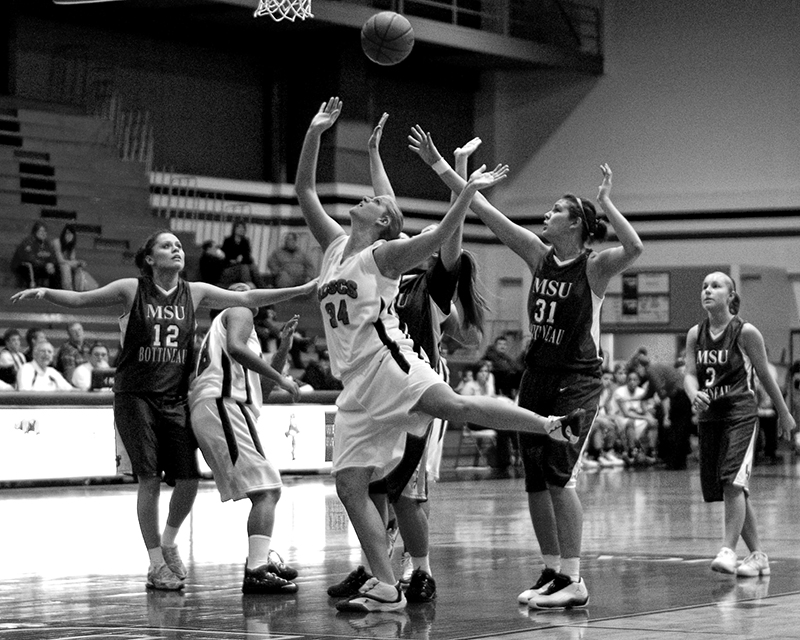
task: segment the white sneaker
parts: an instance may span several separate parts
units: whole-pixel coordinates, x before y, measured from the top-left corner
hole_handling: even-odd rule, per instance
[[[519,594],[518,599],[518,604],[528,604],[531,598],[535,595],[542,594],[556,576],[557,572],[553,569],[549,567],[545,567],[542,571],[536,583],[531,588],[527,589]]]
[[[737,574],[737,554],[731,549],[726,547],[722,547],[711,564],[711,569],[720,573],[733,574]]]
[[[176,591],[184,588],[184,581],[177,577],[167,565],[165,562],[155,566],[150,566],[147,574],[146,587],[150,589],[170,591]]]
[[[401,575],[400,582],[403,584],[409,584],[411,579],[412,574],[414,570],[412,558],[409,552],[404,552],[402,557],[401,564],[402,573]]]
[[[748,577],[766,576],[770,575],[770,569],[768,557],[763,551],[754,551],[748,555],[736,569],[737,576]]]
[[[581,466],[583,470],[590,471],[599,469],[600,465],[599,461],[592,458],[585,452],[581,457]]]
[[[614,467],[624,467],[625,463],[623,459],[616,455],[616,453],[612,451],[606,451],[605,454],[605,458],[611,462]]]
[[[336,604],[337,611],[350,611],[366,613],[378,611],[381,612],[400,611],[406,608],[407,600],[397,584],[394,588],[397,596],[390,600],[386,600],[377,596],[374,592],[380,582],[377,578],[372,577],[360,588],[359,593],[347,599]]]
[[[572,581],[569,576],[562,574],[557,574],[555,578],[542,593],[533,596],[528,603],[529,608],[564,608],[581,607],[588,604],[589,596],[583,577],[576,582]]]
[[[184,580],[187,578],[188,574],[187,570],[179,554],[177,546],[161,546],[162,552],[165,562],[170,569],[179,579]]]

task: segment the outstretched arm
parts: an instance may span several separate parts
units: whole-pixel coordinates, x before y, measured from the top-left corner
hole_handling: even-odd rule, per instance
[[[547,246],[540,240],[536,234],[513,222],[497,209],[481,194],[477,194],[469,206],[501,241],[524,260],[531,268],[535,268],[547,250]],[[441,180],[453,191],[457,193],[463,189],[466,183],[465,179],[459,176],[444,160],[434,145],[431,135],[416,124],[408,137],[409,148],[416,153],[430,166],[436,170]]]
[[[772,401],[778,415],[778,423],[779,435],[782,431],[784,438],[788,440],[796,427],[795,421],[788,408],[779,387],[770,373],[768,366],[768,360],[762,334],[756,327],[749,323],[745,323],[742,329],[740,338],[746,354],[750,360],[762,386]]]
[[[385,123],[388,118],[388,112],[383,114],[378,124],[374,129],[369,139],[368,146],[371,179],[374,193],[376,196],[387,195],[394,197],[395,195],[382,161],[379,148]]]
[[[643,250],[643,245],[638,235],[632,226],[613,204],[610,198],[610,192],[612,184],[612,173],[608,164],[602,164],[601,168],[603,175],[603,180],[599,188],[598,197],[598,203],[608,219],[618,238],[621,245],[601,251],[597,256],[594,267],[595,282],[591,284],[593,289],[597,294],[602,294],[605,290],[611,277],[621,272],[635,261],[641,254]]]
[[[342,103],[338,98],[332,97],[327,102],[322,104],[318,112],[312,120],[305,137],[296,174],[295,189],[303,215],[313,235],[324,251],[333,240],[340,235],[344,234],[342,227],[329,216],[322,206],[316,190],[316,170],[322,133],[333,125],[341,112]]]
[[[462,241],[464,225],[464,217],[454,232],[442,243],[440,251],[440,257],[443,265],[448,272],[454,271],[458,265],[461,256],[462,248]],[[481,143],[480,138],[475,137],[463,146],[455,149],[454,154],[455,165],[456,171],[460,177],[466,180],[467,176],[467,166],[468,160]],[[458,194],[455,192],[451,192],[451,204],[455,202]]]
[[[201,305],[212,308],[225,308],[239,306],[245,307],[249,309],[279,303],[298,296],[308,295],[316,290],[318,280],[314,279],[302,285],[293,287],[274,289],[256,289],[248,291],[232,291],[202,282],[194,282],[190,283],[193,298],[197,307]]]
[[[97,307],[112,306],[120,303],[126,311],[132,304],[138,284],[136,278],[124,278],[110,283],[95,290],[83,292],[45,288],[39,288],[27,289],[16,293],[11,296],[11,302],[15,303],[21,300],[27,299],[46,300],[57,305],[72,308]]]
[[[487,172],[483,166],[473,174],[440,224],[431,232],[418,235],[409,239],[392,240],[381,245],[374,252],[375,261],[382,274],[388,277],[398,277],[430,256],[441,246],[443,240],[453,233],[462,222],[471,201],[480,188],[488,188],[507,177],[508,169],[507,165],[499,165],[492,171]]]

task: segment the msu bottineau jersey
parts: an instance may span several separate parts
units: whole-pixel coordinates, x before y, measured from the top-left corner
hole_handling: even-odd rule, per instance
[[[355,254],[343,259],[343,250],[350,236],[341,235],[332,242],[325,252],[318,281],[318,296],[333,375],[346,383],[348,377],[373,358],[383,347],[395,352],[403,342],[413,348],[413,342],[400,329],[397,317],[388,311],[390,304],[398,292],[400,278],[390,278],[381,274],[375,262],[373,251],[386,241],[380,240]]]
[[[138,279],[138,286],[134,301],[129,313],[120,318],[121,340],[122,346],[117,366],[114,385],[114,392],[145,393],[155,393],[184,398],[188,391],[188,383],[194,360],[195,312],[189,284],[181,278],[173,291],[167,292],[157,286],[151,277],[143,276]]]
[[[228,352],[227,339],[227,331],[222,318],[227,314],[226,310],[215,317],[201,345],[197,361],[196,376],[191,385],[189,397],[191,406],[201,399],[229,398],[247,405],[256,419],[259,415],[262,404],[261,382],[259,374],[244,367],[233,359]],[[247,342],[247,348],[260,358],[261,348],[256,332],[252,329]]]
[[[757,416],[757,404],[755,392],[753,367],[749,359],[739,346],[739,337],[745,322],[735,315],[720,336],[714,338],[711,334],[707,318],[698,327],[695,354],[696,372],[700,390],[706,392],[711,400],[708,409],[699,415],[700,420],[713,420],[732,417],[745,417],[749,415]]]
[[[528,300],[528,309],[531,338],[525,360],[528,367],[535,370],[549,370],[557,372],[580,372],[600,377],[602,358],[600,347],[600,313],[603,299],[592,292],[586,273],[587,260],[593,251],[587,249],[574,260],[560,264],[551,247],[534,274]]]

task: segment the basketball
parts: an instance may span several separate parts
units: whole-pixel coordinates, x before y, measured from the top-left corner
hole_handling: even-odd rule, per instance
[[[369,18],[363,26],[361,32],[361,42],[363,51],[368,58],[379,65],[387,66],[397,64],[406,58],[412,50],[414,43],[414,33],[410,22],[403,16],[395,12],[385,11],[376,14]]]

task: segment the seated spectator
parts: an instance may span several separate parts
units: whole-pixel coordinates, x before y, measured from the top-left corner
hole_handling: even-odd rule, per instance
[[[71,378],[72,385],[80,390],[87,391],[92,390],[92,372],[99,369],[106,370],[110,370],[108,349],[102,342],[96,342],[90,347],[89,359],[85,362],[76,367]]]
[[[202,254],[199,260],[199,279],[204,282],[217,286],[220,284],[223,272],[227,264],[225,254],[217,243],[213,240],[206,240],[202,245]]]
[[[272,306],[265,306],[260,308],[254,318],[254,327],[261,345],[262,352],[267,353],[273,353],[277,351],[280,339],[282,324],[277,318],[277,315]]]
[[[57,355],[55,367],[67,380],[71,380],[76,367],[88,361],[90,349],[90,344],[85,338],[84,330],[80,322],[75,321],[67,325],[67,330],[68,340],[60,348]]]
[[[97,283],[85,270],[86,265],[85,261],[77,259],[76,254],[77,237],[75,227],[71,224],[67,224],[63,228],[59,237],[54,243],[54,249],[57,262],[59,266],[61,287],[62,289],[82,291],[97,288]]]
[[[302,377],[302,382],[306,383],[315,390],[322,391],[335,391],[344,389],[341,381],[334,377],[331,371],[329,356],[327,349],[318,349],[312,345],[308,348],[313,352],[314,356],[308,360],[305,367],[305,371]]]
[[[25,364],[20,370],[17,381],[17,388],[21,391],[71,391],[75,389],[57,370],[50,366],[53,360],[54,352],[53,346],[46,340],[35,344],[33,351],[33,360]]]
[[[626,384],[617,388],[614,392],[612,398],[612,404],[619,429],[624,438],[626,450],[624,458],[628,464],[655,464],[654,454],[657,442],[658,423],[650,405],[644,401],[646,390],[639,386],[641,379],[637,371],[633,370],[627,373]]]
[[[468,396],[471,395],[496,397],[495,384],[494,377],[492,373],[492,363],[486,360],[483,360],[471,366],[472,375],[470,380],[463,383],[460,387],[459,394]]]
[[[22,340],[20,332],[16,329],[11,328],[5,331],[3,336],[4,346],[0,352],[0,380],[13,388],[15,387],[18,373],[23,364],[27,361],[22,351]]]
[[[56,256],[53,244],[48,239],[47,225],[40,221],[36,221],[33,225],[30,235],[19,244],[12,258],[11,269],[17,277],[19,285],[25,288],[33,288],[39,286],[53,288],[59,288],[59,273]]]
[[[27,346],[23,353],[27,363],[33,360],[33,349],[36,344],[43,341],[49,341],[44,330],[38,327],[31,327],[26,333],[25,338]]]
[[[252,283],[258,288],[264,288],[265,284],[254,264],[250,243],[246,235],[246,224],[240,221],[234,223],[231,236],[224,239],[222,248],[226,261],[226,266],[221,277],[221,285],[226,286],[238,282]]]
[[[611,406],[613,392],[617,387],[614,380],[614,373],[609,370],[604,370],[602,376],[603,387],[598,403],[598,411],[589,438],[583,460],[584,464],[587,468],[593,468],[593,461],[599,466],[604,468],[624,466],[624,462],[616,453],[616,448],[622,446],[616,421]]]
[[[494,343],[487,348],[482,359],[491,362],[497,393],[513,400],[516,396],[523,370],[518,361],[510,355],[508,339],[504,334],[495,338]]]
[[[316,274],[316,269],[312,260],[298,245],[296,232],[289,232],[284,236],[282,246],[274,251],[268,258],[267,267],[274,278],[273,285],[279,288],[298,286],[311,280]]]

